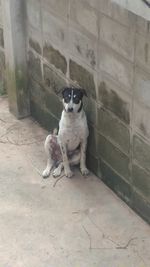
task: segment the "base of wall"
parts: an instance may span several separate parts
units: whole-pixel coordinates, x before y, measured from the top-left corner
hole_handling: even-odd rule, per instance
[[[102,176],[100,177],[105,184],[109,187],[124,201],[147,222],[150,223],[150,205],[139,193],[134,190],[132,186],[123,179],[111,169],[108,165],[101,161],[101,166]]]

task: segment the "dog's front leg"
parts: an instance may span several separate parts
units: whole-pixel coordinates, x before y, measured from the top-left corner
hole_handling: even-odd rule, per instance
[[[86,166],[86,152],[87,142],[84,140],[82,140],[80,147],[80,151],[81,155],[80,160],[80,168],[82,175],[86,175],[90,172],[89,171]]]
[[[66,177],[71,178],[73,174],[70,168],[69,162],[67,154],[67,149],[65,144],[61,143],[60,142],[60,146],[63,160],[64,170]]]

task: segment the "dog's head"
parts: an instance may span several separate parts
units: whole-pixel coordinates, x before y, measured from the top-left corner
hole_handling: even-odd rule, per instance
[[[63,99],[63,103],[65,111],[67,112],[74,113],[80,112],[82,109],[83,104],[82,101],[84,95],[87,96],[85,89],[82,89],[70,87],[65,87],[62,92]]]

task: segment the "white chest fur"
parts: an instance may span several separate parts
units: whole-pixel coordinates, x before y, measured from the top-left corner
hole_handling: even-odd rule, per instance
[[[59,124],[58,141],[63,143],[66,144],[68,150],[71,151],[72,151],[78,147],[82,140],[87,139],[89,133],[87,123],[86,117],[84,111],[82,111],[78,113],[68,113],[64,111],[62,113],[61,119]]]

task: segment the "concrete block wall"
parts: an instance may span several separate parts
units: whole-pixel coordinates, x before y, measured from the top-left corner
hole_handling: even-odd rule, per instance
[[[50,130],[57,126],[62,108],[60,97],[60,90],[63,85],[77,85],[83,87],[87,90],[88,97],[85,101],[85,108],[88,119],[90,132],[87,155],[88,167],[110,187],[146,220],[150,221],[150,97],[150,24],[145,20],[133,14],[108,0],[31,0],[27,0],[28,32],[27,44],[29,77],[30,101],[31,114],[45,127]]]
[[[3,95],[4,94],[6,89],[5,78],[5,60],[4,45],[4,39],[3,24],[2,13],[1,0],[0,1],[0,95]]]

